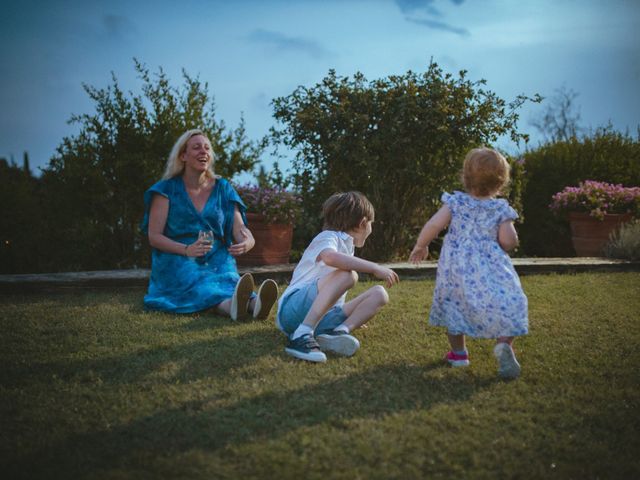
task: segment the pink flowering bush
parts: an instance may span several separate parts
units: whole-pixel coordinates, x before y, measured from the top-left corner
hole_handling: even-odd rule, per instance
[[[554,213],[561,215],[571,212],[587,212],[593,217],[603,220],[605,214],[616,214],[631,213],[637,217],[640,212],[640,187],[630,187],[589,180],[580,183],[578,187],[566,187],[552,197],[552,202],[549,206]]]
[[[267,223],[280,224],[292,224],[301,212],[301,198],[293,193],[277,187],[263,187],[248,184],[235,187],[237,191],[247,207],[247,212],[265,215]]]

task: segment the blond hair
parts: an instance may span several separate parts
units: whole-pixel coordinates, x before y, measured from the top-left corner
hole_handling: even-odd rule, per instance
[[[495,150],[485,147],[472,149],[467,155],[464,160],[462,179],[464,185],[467,192],[479,196],[492,196],[498,193],[509,181],[511,168],[504,156]]]
[[[336,193],[330,196],[323,204],[324,230],[330,230],[346,232],[358,227],[363,218],[365,218],[370,221],[374,221],[374,207],[364,194],[356,191],[341,193]]]
[[[214,167],[215,159],[215,155],[210,141],[206,134],[200,129],[191,129],[182,134],[173,146],[167,161],[165,171],[162,178],[166,180],[182,174],[184,170],[185,166],[184,162],[181,160],[181,156],[185,153],[188,141],[193,137],[199,135],[203,136],[209,145],[212,159],[204,175],[210,179],[215,178]]]

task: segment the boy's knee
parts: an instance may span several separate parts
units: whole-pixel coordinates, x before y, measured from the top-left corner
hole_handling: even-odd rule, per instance
[[[372,287],[372,294],[376,300],[378,304],[382,306],[387,304],[389,302],[389,298],[388,294],[386,290],[383,286],[379,285],[375,285],[377,286]]]
[[[340,281],[344,282],[345,288],[350,289],[354,287],[358,281],[359,276],[357,272],[353,271],[342,270],[337,273],[339,277]]]

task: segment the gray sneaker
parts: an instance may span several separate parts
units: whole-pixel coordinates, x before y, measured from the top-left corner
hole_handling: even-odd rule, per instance
[[[285,348],[286,353],[296,358],[312,362],[324,363],[327,359],[325,354],[320,350],[318,344],[311,334],[306,334],[299,337],[294,340],[290,340]]]
[[[512,348],[509,344],[501,342],[496,344],[494,348],[494,354],[498,361],[499,366],[498,370],[498,374],[501,378],[508,379],[513,379],[519,376],[521,368],[516,358]]]
[[[316,339],[322,351],[329,351],[342,356],[353,356],[360,347],[360,344],[357,338],[343,331],[328,331],[330,332],[325,332],[316,336]]]

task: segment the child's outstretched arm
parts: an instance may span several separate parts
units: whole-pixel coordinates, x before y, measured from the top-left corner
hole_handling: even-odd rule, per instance
[[[447,205],[443,205],[428,221],[424,226],[421,231],[414,247],[409,257],[409,261],[416,264],[428,257],[428,247],[431,241],[436,238],[439,233],[448,225],[451,220],[451,211]]]
[[[399,278],[396,272],[389,268],[380,265],[373,262],[349,255],[344,254],[330,249],[325,249],[319,254],[317,259],[322,261],[327,265],[341,270],[367,273],[371,274],[377,278],[386,282],[387,287],[391,287],[395,284],[399,282]]]
[[[498,236],[498,242],[502,249],[508,252],[515,248],[519,243],[518,236],[512,221],[506,221],[499,225]]]

